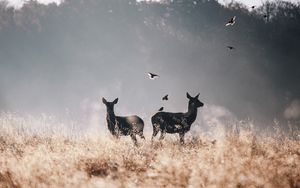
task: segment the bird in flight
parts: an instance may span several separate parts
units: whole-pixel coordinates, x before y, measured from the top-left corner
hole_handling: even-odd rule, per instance
[[[233,26],[234,25],[236,21],[234,20],[236,20],[236,16],[232,17],[225,25],[226,26]]]
[[[169,94],[165,95],[162,99],[163,100],[168,100],[168,95]]]
[[[254,7],[256,6],[251,6],[252,9],[256,8]]]
[[[236,48],[232,46],[228,46],[226,47],[230,50],[234,50]]]
[[[161,76],[158,75],[153,73],[148,72],[148,75],[151,80],[153,80]]]
[[[158,111],[163,111],[164,109],[164,107],[161,107],[161,109],[160,107]]]

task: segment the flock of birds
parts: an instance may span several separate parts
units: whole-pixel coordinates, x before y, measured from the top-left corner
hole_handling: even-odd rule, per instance
[[[229,19],[229,21],[224,25],[227,26],[233,26],[236,22],[236,16],[233,17]],[[230,50],[234,50],[237,49],[233,46],[225,46]],[[264,16],[263,14],[263,18],[268,18],[269,17],[266,13]],[[257,6],[251,6],[251,8],[253,11],[256,7]]]
[[[158,74],[153,74],[155,73],[148,72],[148,75],[149,79],[154,80],[160,77]],[[163,102],[165,99],[165,101],[169,100],[169,96],[167,93],[166,95],[162,97]],[[164,109],[164,107],[161,107],[161,109],[160,107],[158,111],[163,111]]]
[[[236,21],[236,16],[233,16],[233,17],[229,19],[227,23],[225,24],[226,28],[227,26],[231,26],[235,25]],[[149,72],[147,73],[149,78],[149,79],[154,80],[159,78],[160,77],[159,75],[154,73]],[[237,49],[233,46],[227,45],[229,46],[225,46],[230,50],[234,50]],[[169,96],[168,94],[163,97],[162,98],[163,102],[165,99],[166,101],[169,100]],[[164,109],[164,107],[162,107],[157,110],[159,111],[163,111]],[[256,6],[251,6],[252,11],[254,9],[255,9]],[[265,18],[266,18],[269,16],[267,15],[262,16]]]

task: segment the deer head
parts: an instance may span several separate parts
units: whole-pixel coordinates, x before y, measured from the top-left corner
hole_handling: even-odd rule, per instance
[[[195,108],[203,107],[204,105],[198,98],[200,94],[200,93],[194,97],[191,97],[189,93],[187,91],[187,97],[189,100],[189,106]]]
[[[102,101],[106,106],[107,110],[107,111],[109,114],[114,113],[114,105],[117,104],[118,100],[118,98],[117,98],[112,102],[108,102],[103,96]]]

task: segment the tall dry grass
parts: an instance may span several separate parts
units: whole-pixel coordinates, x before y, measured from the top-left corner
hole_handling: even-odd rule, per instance
[[[127,187],[300,187],[300,150],[299,131],[295,130],[289,134],[283,133],[278,129],[276,134],[265,136],[261,134],[255,134],[252,130],[241,127],[237,134],[226,133],[224,137],[208,138],[205,134],[187,138],[184,146],[179,145],[177,137],[168,136],[161,144],[157,140],[152,146],[149,138],[138,147],[134,147],[130,139],[122,138],[117,141],[110,138],[109,134],[96,136],[72,136],[63,134],[64,130],[59,128],[55,131],[27,131],[31,125],[48,124],[54,128],[56,123],[47,118],[36,119],[32,117],[25,118],[12,114],[2,114],[0,118],[0,187]]]

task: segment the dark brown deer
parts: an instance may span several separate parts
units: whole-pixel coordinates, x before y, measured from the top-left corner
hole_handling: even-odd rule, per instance
[[[118,103],[118,98],[116,98],[113,102],[109,102],[104,98],[102,98],[102,102],[106,105],[107,111],[107,115],[106,120],[107,118],[107,124],[108,128],[111,133],[115,138],[119,138],[119,136],[125,136],[130,135],[135,145],[137,145],[137,142],[136,135],[139,135],[142,139],[146,139],[145,138],[143,134],[144,123],[142,119],[136,115],[123,117],[119,116],[116,116],[114,112],[114,105]]]
[[[180,141],[181,144],[185,143],[184,142],[184,137],[185,133],[189,131],[192,123],[196,120],[197,114],[197,110],[198,108],[203,106],[204,105],[198,98],[200,94],[194,97],[191,97],[188,92],[187,95],[188,100],[189,98],[188,108],[188,112],[184,113],[180,113],[160,112],[156,113],[151,119],[153,126],[153,130],[152,141],[159,131],[161,131],[160,140],[164,139],[165,134],[168,133],[174,134],[175,133],[179,133]]]

